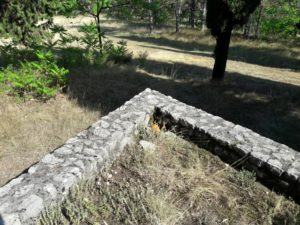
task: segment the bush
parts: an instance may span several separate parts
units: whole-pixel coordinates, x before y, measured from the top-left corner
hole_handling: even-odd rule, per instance
[[[100,45],[99,38],[99,32],[95,23],[91,23],[89,24],[85,24],[79,28],[79,32],[84,33],[78,40],[85,48],[83,55],[83,59],[91,64],[102,64],[108,61],[112,61],[115,63],[129,63],[132,59],[132,52],[129,52],[127,46],[127,42],[123,40],[119,41],[116,45],[110,40],[106,40],[105,33],[100,31],[101,43]]]
[[[256,174],[253,172],[248,171],[248,170],[243,169],[240,171],[236,171],[229,177],[232,182],[243,188],[250,188],[254,186],[255,184],[256,178]]]
[[[48,99],[52,97],[56,94],[57,90],[66,86],[68,82],[67,74],[70,72],[67,69],[59,67],[56,61],[52,52],[37,51],[36,55],[38,59],[37,61],[30,61],[23,62],[17,67],[10,65],[0,71],[0,82],[5,84],[6,89],[5,91],[9,94],[27,98],[27,97],[31,97],[39,99]]]
[[[131,61],[132,59],[132,52],[129,52],[127,46],[127,42],[123,40],[121,40],[115,45],[111,42],[113,41],[107,41],[104,46],[104,54],[107,54],[108,56],[108,60],[117,63],[127,63]]]
[[[139,65],[141,66],[145,66],[147,61],[148,56],[148,52],[146,51],[140,51],[139,53],[138,51],[138,56],[137,60]]]

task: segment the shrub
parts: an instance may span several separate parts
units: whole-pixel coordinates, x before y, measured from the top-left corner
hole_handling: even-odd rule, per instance
[[[148,52],[146,51],[140,51],[138,52],[138,56],[137,60],[139,65],[141,66],[145,66],[147,61],[148,56]]]
[[[127,42],[123,40],[119,41],[116,45],[110,40],[103,41],[106,37],[104,32],[100,32],[101,42],[100,44],[99,39],[99,33],[96,24],[92,23],[86,24],[80,27],[79,32],[84,33],[78,40],[84,47],[83,59],[91,64],[102,64],[108,61],[112,61],[115,63],[127,63],[131,61],[132,57],[132,52],[129,52],[127,46]]]
[[[243,188],[250,188],[254,186],[255,184],[256,178],[256,174],[253,172],[248,171],[248,170],[243,169],[240,171],[235,171],[232,175],[231,173],[230,177],[229,177],[232,182]]]
[[[129,52],[127,46],[127,42],[123,40],[121,40],[115,45],[110,41],[106,42],[105,45],[105,51],[107,55],[108,53],[108,60],[112,61],[116,63],[127,63],[131,61],[132,59],[132,52]]]
[[[10,65],[0,71],[0,82],[5,84],[7,94],[15,95],[21,97],[31,97],[39,99],[48,99],[54,96],[59,88],[62,88],[66,86],[68,82],[67,74],[70,72],[67,69],[59,67],[56,61],[52,52],[37,51],[36,55],[38,59],[37,61],[28,61],[20,63],[18,67]]]

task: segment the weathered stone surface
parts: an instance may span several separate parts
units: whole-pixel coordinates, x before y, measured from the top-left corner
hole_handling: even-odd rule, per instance
[[[263,153],[265,152],[259,151],[255,151],[251,152],[250,156],[251,156],[250,160],[254,160],[253,161],[258,167],[260,167],[264,164],[270,159],[270,155],[268,154]]]
[[[150,142],[143,140],[142,139],[139,143],[145,151],[155,151],[156,147],[156,145]]]
[[[46,164],[54,165],[55,164],[59,164],[63,162],[65,160],[58,158],[56,158],[53,154],[49,154],[47,155],[40,161]]]
[[[19,205],[17,209],[21,212],[20,215],[20,219],[21,217],[23,221],[25,221],[30,218],[37,217],[44,207],[43,203],[43,199],[36,195],[32,194],[22,201],[20,205]]]
[[[68,192],[70,188],[83,177],[91,176],[100,169],[114,160],[120,153],[127,143],[131,142],[131,136],[139,126],[146,126],[155,110],[160,110],[161,114],[169,115],[174,126],[178,125],[185,135],[190,136],[190,140],[196,140],[206,146],[211,148],[214,153],[225,157],[234,155],[244,159],[249,159],[252,167],[265,169],[279,180],[284,176],[284,182],[291,182],[300,181],[300,154],[286,146],[275,142],[248,129],[207,113],[194,107],[186,105],[172,98],[155,91],[146,89],[119,108],[93,124],[86,130],[81,132],[52,153],[47,155],[38,163],[29,168],[27,172],[0,188],[0,213],[6,225],[32,224],[41,211],[55,202],[60,202]],[[150,143],[141,142],[145,149],[155,149]]]
[[[14,225],[22,225],[22,223],[21,222],[18,214],[9,214],[7,215],[5,214],[0,215],[2,216],[2,220],[4,221],[1,221],[0,222],[1,225],[9,225],[7,224],[11,225],[9,224]],[[2,224],[1,222],[2,222],[4,223]]]

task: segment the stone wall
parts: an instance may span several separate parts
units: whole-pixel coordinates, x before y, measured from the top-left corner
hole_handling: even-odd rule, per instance
[[[141,125],[146,127],[151,116],[159,123],[167,128],[175,131],[192,141],[218,155],[227,162],[243,165],[248,168],[256,171],[259,177],[269,185],[285,190],[296,198],[299,198],[300,157],[299,153],[283,145],[261,136],[248,129],[224,120],[164,95],[158,92],[148,89],[133,98],[118,109],[104,117],[89,128],[68,141],[62,146],[46,156],[39,162],[31,167],[27,171],[0,188],[0,214],[3,220],[0,225],[7,225],[34,224],[40,212],[51,205],[62,201],[71,187],[77,183],[83,177],[87,178],[92,176],[114,160],[131,140],[131,134]]]

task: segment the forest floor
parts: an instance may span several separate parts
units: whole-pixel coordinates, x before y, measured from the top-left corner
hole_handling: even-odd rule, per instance
[[[134,58],[132,62],[120,65],[111,63],[100,67],[96,67],[92,65],[76,66],[71,67],[71,82],[66,94],[60,95],[46,103],[31,101],[25,103],[19,102],[15,98],[0,95],[0,186],[40,159],[43,155],[61,145],[69,138],[88,126],[99,118],[101,114],[105,114],[115,109],[141,91],[149,87],[184,102],[249,128],[263,135],[294,148],[300,151],[300,47],[292,43],[273,43],[261,41],[242,40],[238,37],[234,36],[232,41],[227,70],[226,78],[223,84],[215,85],[209,82],[214,60],[212,56],[214,39],[208,35],[185,28],[179,34],[175,34],[171,28],[155,30],[154,34],[149,35],[143,24],[129,24],[118,21],[103,19],[103,26],[108,38],[114,41],[127,40],[129,50],[133,52]],[[90,18],[85,17],[69,18],[57,17],[54,21],[65,26],[69,32],[75,35],[79,35],[78,28],[84,23],[90,22]],[[147,61],[142,64],[140,54],[147,52]]]

